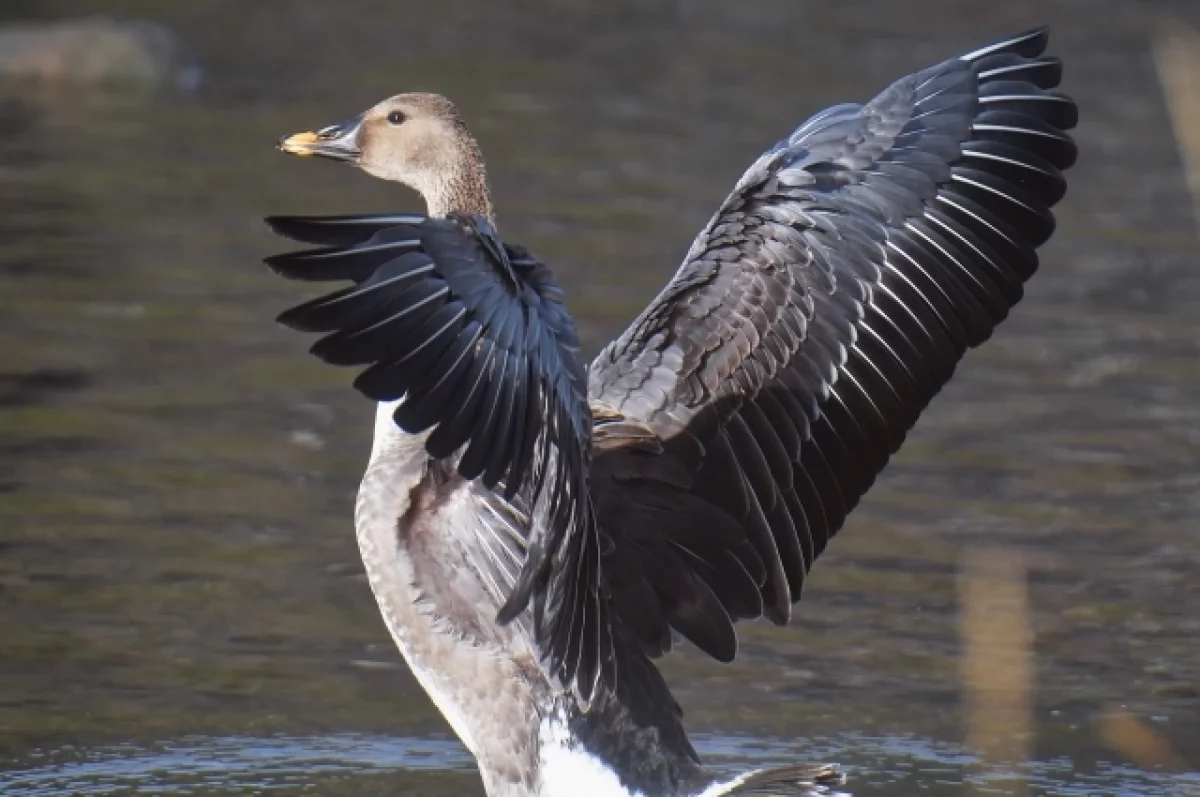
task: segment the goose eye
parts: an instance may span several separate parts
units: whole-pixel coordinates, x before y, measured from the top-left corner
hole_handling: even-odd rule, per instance
[[[406,117],[404,113],[400,111],[391,111],[387,117],[387,121],[392,125],[400,125],[405,121]]]

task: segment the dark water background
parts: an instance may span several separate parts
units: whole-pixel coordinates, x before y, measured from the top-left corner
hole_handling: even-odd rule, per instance
[[[1200,766],[1200,244],[1150,45],[1164,19],[1200,20],[1194,1],[1050,0],[1042,2],[726,0],[503,3],[490,0],[4,2],[0,18],[110,12],[166,21],[196,52],[207,71],[198,93],[149,95],[64,87],[0,93],[0,794],[482,794],[469,759],[392,649],[363,578],[351,529],[352,496],[369,448],[372,409],[348,388],[350,374],[319,365],[272,317],[307,294],[269,274],[258,260],[282,247],[259,222],[265,214],[418,209],[414,195],[336,165],[287,159],[272,148],[279,135],[332,123],[398,90],[440,90],[458,101],[488,155],[501,229],[555,264],[592,352],[619,331],[671,274],[694,234],[755,155],[812,112],[836,101],[865,99],[898,75],[1040,21],[1050,22],[1083,116],[1080,163],[1028,297],[989,344],[969,356],[818,566],[790,629],[747,626],[739,664],[721,668],[686,650],[665,665],[703,750],[725,761],[834,758],[850,768],[853,795],[950,795],[1005,792],[974,765],[964,742],[957,573],[965,549],[1004,545],[1027,562],[1034,658],[1032,794],[1177,794],[1200,793],[1200,775],[1152,770],[1106,744],[1097,718],[1121,709]]]

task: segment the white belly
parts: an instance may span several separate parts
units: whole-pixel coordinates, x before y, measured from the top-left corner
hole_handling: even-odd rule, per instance
[[[542,721],[539,734],[540,750],[538,797],[642,797],[641,792],[630,792],[620,782],[615,772],[600,759],[575,745],[561,724],[552,718]]]

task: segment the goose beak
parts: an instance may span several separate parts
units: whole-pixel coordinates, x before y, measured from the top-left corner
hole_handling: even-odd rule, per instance
[[[316,132],[305,132],[283,137],[278,144],[278,148],[285,153],[301,156],[318,156],[356,164],[362,153],[358,140],[362,122],[361,117],[355,117],[340,123],[326,127]]]

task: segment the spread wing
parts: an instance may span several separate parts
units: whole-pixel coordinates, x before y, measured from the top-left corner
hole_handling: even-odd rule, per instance
[[[503,245],[489,223],[478,217],[456,216],[447,219],[401,216],[273,217],[266,221],[280,234],[324,247],[269,257],[268,266],[285,277],[308,281],[351,281],[355,284],[282,312],[278,320],[292,329],[327,334],[312,347],[312,353],[332,365],[369,365],[353,383],[365,396],[377,401],[404,400],[395,411],[395,423],[413,435],[432,429],[427,448],[433,458],[449,458],[465,446],[458,467],[464,479],[480,478],[489,489],[502,483],[507,497],[517,494],[529,472],[541,479],[552,478],[552,471],[580,471],[589,451],[591,426],[576,328],[562,303],[562,293],[546,268],[518,247]],[[561,468],[549,468],[552,455],[564,460]]]
[[[865,105],[839,105],[815,116],[759,158],[695,241],[674,279],[625,332],[596,358],[590,369],[589,395],[597,421],[590,483],[600,528],[612,540],[602,565],[614,617],[652,657],[670,648],[673,629],[719,660],[729,661],[737,651],[734,620],[761,616],[784,624],[816,559],[968,349],[984,342],[1017,301],[1038,264],[1035,250],[1055,229],[1050,209],[1066,191],[1061,171],[1073,163],[1077,150],[1066,133],[1078,120],[1074,102],[1053,91],[1062,72],[1058,59],[1042,56],[1048,35],[1037,29],[901,79]]]
[[[600,667],[612,663],[606,605],[600,598],[599,546],[586,489],[592,425],[577,332],[546,267],[520,248],[503,244],[489,223],[479,217],[455,216],[445,219],[402,216],[274,217],[267,220],[278,234],[322,247],[270,257],[266,263],[283,276],[308,281],[350,281],[351,285],[288,310],[279,317],[280,322],[299,331],[325,333],[311,351],[332,365],[367,366],[353,383],[364,395],[377,401],[400,400],[393,419],[406,433],[429,433],[425,447],[432,458],[453,461],[460,475],[497,491],[480,512],[491,512],[493,538],[479,540],[480,563],[509,598],[498,619],[507,623],[532,603],[535,627],[552,666],[570,684],[578,674],[581,696],[589,697]],[[550,580],[551,573],[572,573],[574,578]]]

